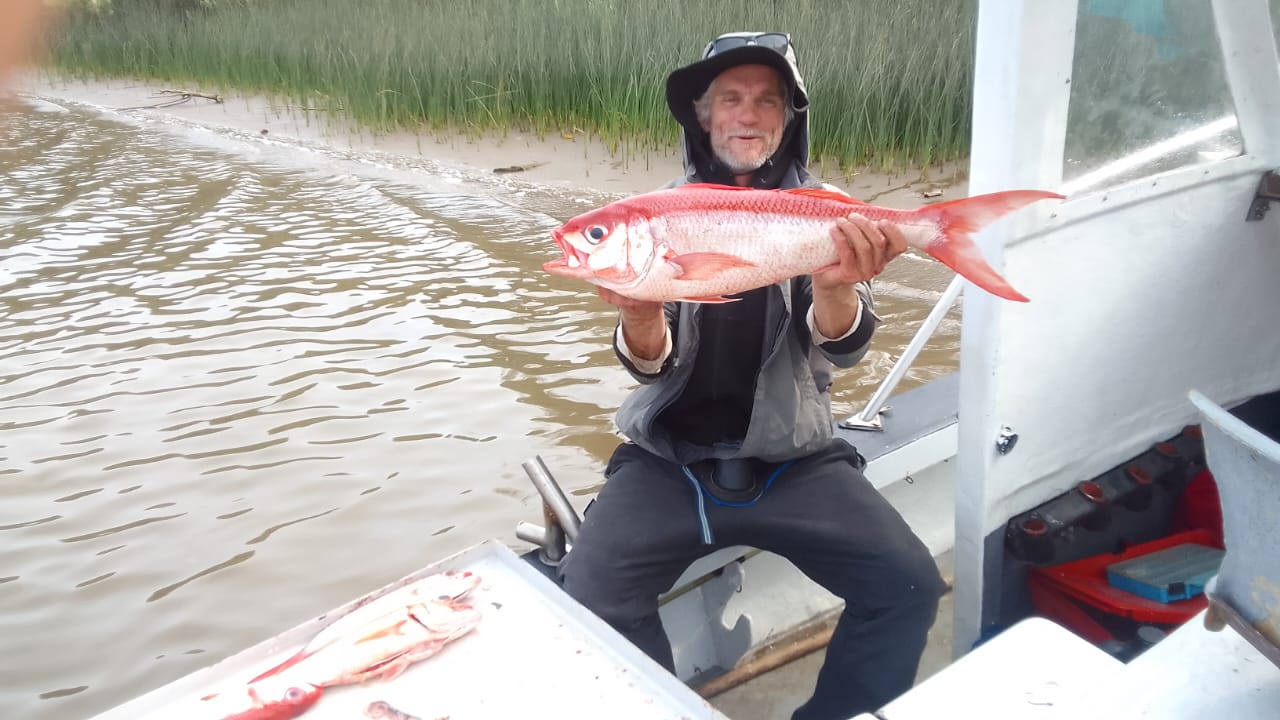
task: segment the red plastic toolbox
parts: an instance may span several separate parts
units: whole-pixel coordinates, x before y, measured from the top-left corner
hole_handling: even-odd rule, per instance
[[[1032,568],[1028,581],[1032,591],[1032,600],[1038,612],[1070,622],[1070,618],[1060,618],[1064,610],[1064,596],[1109,614],[1138,622],[1172,625],[1181,624],[1206,608],[1208,602],[1203,595],[1167,603],[1158,602],[1112,586],[1108,581],[1106,569],[1110,565],[1186,543],[1193,543],[1221,548],[1220,541],[1206,530],[1190,530],[1131,547],[1121,553],[1106,553],[1055,566]],[[1079,628],[1078,632],[1092,641],[1101,628]]]

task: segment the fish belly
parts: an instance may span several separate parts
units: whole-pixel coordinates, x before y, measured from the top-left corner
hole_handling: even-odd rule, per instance
[[[665,300],[719,297],[773,284],[792,277],[809,274],[838,260],[830,231],[835,219],[801,218],[778,214],[752,213],[692,213],[667,218],[654,225],[654,237],[665,249],[670,262],[659,257],[643,283],[637,287],[633,296],[643,293],[648,299]],[[731,256],[745,262],[741,265],[710,273],[685,272],[682,266],[708,256]]]

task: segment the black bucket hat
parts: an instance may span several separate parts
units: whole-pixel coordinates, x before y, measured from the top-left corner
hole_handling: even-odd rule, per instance
[[[772,67],[780,73],[787,86],[793,110],[799,114],[808,108],[808,100],[789,33],[734,32],[722,35],[707,44],[701,60],[675,70],[667,77],[666,92],[668,105],[675,119],[685,128],[695,128],[699,126],[693,102],[705,93],[713,79],[725,70],[739,65],[758,64]]]

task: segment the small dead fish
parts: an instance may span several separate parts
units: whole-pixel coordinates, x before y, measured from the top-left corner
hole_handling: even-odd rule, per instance
[[[375,720],[420,720],[420,718],[408,714],[395,708],[384,701],[374,701],[369,704],[364,712],[366,716]]]
[[[358,683],[376,678],[393,680],[413,663],[435,655],[450,643],[472,631],[481,621],[481,613],[461,600],[434,599],[419,602],[377,618],[343,637],[331,638],[326,644],[305,647],[293,656],[249,681],[254,684],[271,680],[302,678],[310,685],[325,687]]]
[[[255,683],[305,663],[305,672],[291,672],[290,677],[297,676],[306,679],[310,684],[325,687],[363,680],[356,677],[361,661],[368,667],[381,667],[388,680],[415,659],[423,659],[466,632],[479,620],[479,613],[460,600],[481,584],[480,577],[468,571],[448,571],[429,576],[376,599],[344,616],[338,618],[322,629],[295,655],[249,681]],[[418,648],[417,653],[410,653],[415,642],[434,646]],[[374,642],[360,642],[368,636]],[[364,659],[350,655],[353,650]],[[433,624],[429,627],[423,623],[429,619]]]

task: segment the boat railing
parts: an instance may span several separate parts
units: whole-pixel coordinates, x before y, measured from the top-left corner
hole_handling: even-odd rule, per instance
[[[957,275],[952,280],[891,369],[861,412],[850,416],[839,423],[840,428],[855,430],[882,430],[881,415],[885,408],[885,402],[906,374],[921,351],[927,344],[963,288],[964,279]]]

